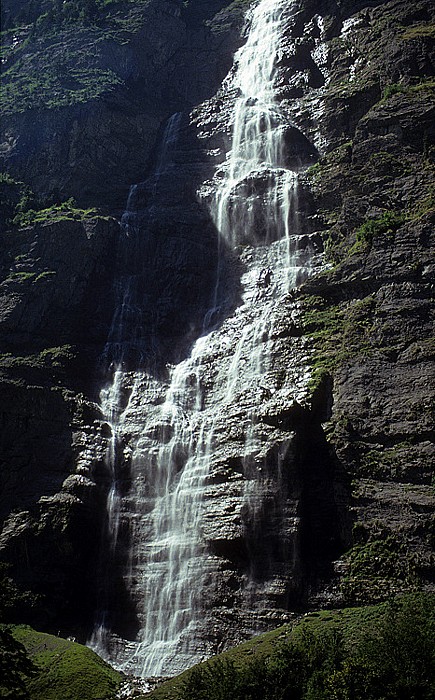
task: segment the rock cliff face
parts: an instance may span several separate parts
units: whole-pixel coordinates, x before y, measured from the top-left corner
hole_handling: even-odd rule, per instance
[[[195,488],[201,495],[201,544],[192,557],[191,579],[198,581],[201,620],[182,664],[278,624],[294,612],[321,602],[333,605],[381,600],[395,592],[433,584],[433,352],[433,8],[427,0],[359,3],[303,0],[286,5],[273,84],[282,125],[283,168],[298,173],[297,197],[291,200],[293,261],[300,273],[295,289],[275,295],[274,264],[286,254],[278,240],[264,246],[265,225],[255,207],[267,200],[271,174],[253,174],[233,196],[251,203],[255,226],[235,245],[221,236],[213,208],[230,146],[237,92],[234,68],[221,86],[241,39],[241,6],[224,3],[137,2],[96,27],[33,38],[24,46],[25,28],[6,56],[11,99],[2,148],[6,168],[42,196],[76,197],[80,204],[102,204],[116,217],[132,183],[141,182],[132,192],[122,230],[110,216],[51,222],[4,233],[1,242],[2,518],[1,551],[19,583],[44,597],[33,612],[33,623],[89,635],[98,609],[107,619],[94,633],[94,643],[113,658],[132,659],[131,668],[142,671],[140,632],[154,613],[143,600],[146,564],[159,562],[147,549],[161,461],[170,457],[178,474],[192,458],[208,464]],[[16,96],[15,72],[25,57],[34,72],[67,58],[56,99],[42,88],[37,96],[26,87]],[[107,380],[110,360],[123,360],[124,375],[110,414],[98,394]],[[181,386],[187,397],[182,407],[191,433],[161,412]],[[175,142],[162,154],[167,117],[182,110]],[[80,71],[87,71],[89,94],[80,83],[68,84],[78,55]],[[207,343],[189,357],[194,342],[207,331]],[[133,279],[133,296],[119,297],[127,279]],[[120,297],[123,317],[113,330]],[[93,44],[92,56],[82,56],[84,46]]]
[[[1,332],[1,404],[2,426],[1,515],[3,521],[2,550],[4,559],[16,567],[18,581],[42,596],[41,604],[35,612],[35,622],[52,628],[62,626],[62,618],[69,620],[68,625],[82,624],[86,618],[80,611],[85,609],[87,571],[98,540],[84,533],[99,531],[95,499],[91,495],[96,485],[80,469],[77,459],[85,445],[81,445],[78,429],[85,429],[92,413],[92,406],[80,391],[86,388],[89,397],[89,367],[94,374],[95,362],[107,331],[103,299],[110,294],[113,264],[109,251],[116,245],[119,227],[113,219],[95,219],[86,221],[63,220],[2,235]],[[77,600],[81,601],[77,618]],[[61,618],[54,619],[61,609]]]
[[[226,3],[222,0],[211,0],[196,8],[193,2],[186,7],[179,1],[136,0],[122,12],[113,11],[91,27],[62,24],[55,33],[48,31],[32,36],[26,30],[6,36],[5,82],[6,110],[9,114],[2,142],[2,152],[6,167],[36,191],[76,197],[80,203],[106,203],[111,209],[124,207],[130,184],[143,180],[158,139],[160,126],[174,112],[187,109],[211,95],[231,65],[232,53],[240,38],[236,30],[243,21],[238,11],[227,25],[219,16],[211,26],[206,26]]]

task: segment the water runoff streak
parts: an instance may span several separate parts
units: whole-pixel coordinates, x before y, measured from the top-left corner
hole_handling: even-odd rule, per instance
[[[142,313],[135,303],[135,275],[119,280],[119,302],[108,344],[108,355],[113,361],[112,381],[101,393],[101,406],[112,432],[106,461],[113,481],[107,504],[107,518],[112,552],[117,549],[121,519],[127,520],[130,544],[129,561],[124,574],[124,583],[134,599],[141,626],[136,642],[118,644],[113,638],[102,608],[92,639],[94,648],[122,668],[145,677],[168,675],[184,670],[208,653],[200,639],[206,604],[206,585],[213,573],[203,534],[203,510],[209,470],[214,454],[218,422],[233,403],[244,407],[244,442],[242,453],[246,483],[244,499],[254,518],[260,481],[256,469],[262,452],[261,436],[257,433],[255,416],[261,404],[261,388],[271,367],[273,332],[281,300],[308,270],[309,254],[298,252],[298,172],[287,167],[284,139],[287,123],[275,98],[275,67],[289,7],[287,0],[262,0],[250,11],[246,44],[238,51],[230,79],[239,89],[232,116],[233,133],[231,151],[214,180],[214,195],[209,208],[216,226],[226,245],[240,251],[244,269],[242,303],[220,328],[206,327],[217,303],[217,290],[206,315],[203,334],[195,343],[189,357],[173,367],[164,389],[144,370],[127,373],[123,368],[124,353],[140,355],[151,351],[152,343],[144,342]],[[159,163],[153,176],[157,186],[171,168],[171,153],[176,140],[177,117],[172,118],[165,133]],[[130,435],[130,492],[121,496],[117,483],[117,462],[123,435]],[[219,387],[210,389],[210,378],[204,379],[217,346],[230,349],[220,356]],[[124,221],[127,235],[134,226],[134,201],[136,194],[133,188]],[[125,345],[125,324],[130,325],[133,317],[136,330]]]

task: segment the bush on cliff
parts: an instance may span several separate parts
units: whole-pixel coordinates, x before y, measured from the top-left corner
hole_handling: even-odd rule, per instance
[[[88,218],[92,218],[98,215],[96,208],[81,209],[76,207],[74,199],[71,198],[66,201],[58,204],[55,204],[47,208],[38,210],[30,209],[23,211],[19,211],[13,219],[13,224],[21,228],[35,224],[56,222],[64,220],[77,220],[81,221]]]
[[[375,237],[382,235],[393,236],[397,229],[405,222],[405,216],[403,213],[399,213],[392,211],[386,211],[379,217],[375,219],[371,219],[363,223],[356,231],[356,237],[357,243],[371,246]]]

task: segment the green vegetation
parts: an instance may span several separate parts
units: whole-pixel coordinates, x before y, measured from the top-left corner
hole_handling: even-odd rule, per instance
[[[346,141],[336,148],[327,153],[316,163],[308,168],[306,172],[307,176],[311,179],[325,178],[335,174],[339,171],[338,168],[343,166],[343,164],[349,163],[351,158],[353,141]]]
[[[0,207],[1,211],[0,222],[3,228],[22,228],[36,224],[53,223],[68,220],[83,221],[87,219],[96,217],[103,218],[96,208],[81,209],[77,207],[74,197],[62,202],[44,199],[38,198],[25,183],[16,181],[7,173],[0,173]],[[38,280],[55,273],[47,271],[36,276]],[[15,273],[16,278],[27,279],[27,275],[35,273],[21,273]]]
[[[16,583],[11,575],[11,565],[0,561],[0,623],[6,623],[19,620],[29,612],[37,602],[37,597],[29,591],[23,591]]]
[[[19,698],[28,698],[30,700],[107,700],[113,697],[122,680],[121,674],[115,671],[87,647],[47,634],[38,632],[27,626],[2,627],[0,638],[1,652],[0,659],[7,659],[8,663],[9,675],[0,679],[0,697]],[[18,688],[22,695],[14,694]]]
[[[406,87],[403,85],[399,83],[393,83],[395,84],[390,84],[385,87],[382,94],[382,98],[383,100],[387,100],[393,95],[406,92]]]
[[[435,38],[435,24],[420,24],[422,25],[417,25],[407,28],[404,32],[400,37],[401,39],[406,40],[410,40],[424,37]]]
[[[65,62],[62,67],[56,57],[52,66],[49,62],[53,47],[48,47],[43,61],[40,54],[28,55],[17,60],[3,75],[3,105],[5,114],[11,114],[29,109],[49,109],[62,107],[85,102],[98,97],[112,89],[122,81],[112,70],[85,66],[76,68],[68,67]],[[42,61],[44,65],[38,65]]]
[[[8,14],[2,13],[2,25],[4,29],[10,31],[28,25],[33,25],[33,31],[40,33],[42,31],[51,32],[70,25],[98,25],[105,22],[109,14],[128,5],[145,2],[149,0],[30,0],[25,3],[21,3],[16,10],[10,10]]]
[[[415,558],[411,554],[406,543],[398,540],[396,536],[390,534],[380,539],[375,539],[362,544],[357,544],[344,556],[348,566],[348,573],[343,579],[341,586],[342,593],[346,601],[352,604],[381,601],[401,592],[418,589],[417,568]]]
[[[33,272],[21,271],[11,272],[5,281],[26,282],[30,280],[34,281],[38,273]]]
[[[304,301],[305,312],[303,318],[305,333],[311,336],[316,352],[311,358],[313,362],[312,369],[312,374],[309,385],[310,392],[314,391],[334,369],[338,360],[338,350],[341,346],[344,321],[342,309],[337,305],[329,306],[323,297],[307,297]]]
[[[404,94],[411,97],[423,92],[435,90],[435,81],[432,77],[428,78],[421,78],[416,84],[407,84],[407,85],[400,83],[389,84],[384,88],[382,96],[382,101],[386,101],[395,94]]]
[[[243,645],[198,666],[157,688],[150,696],[150,700],[263,700],[429,700],[435,696],[435,595],[409,594],[388,604],[316,613],[307,616],[292,630],[289,626],[281,628],[265,654],[262,648],[262,636],[257,639],[257,649],[250,654],[241,654]]]
[[[372,348],[370,333],[372,326],[372,319],[375,309],[375,299],[370,295],[362,299],[346,304],[331,304],[322,296],[308,296],[303,299],[303,315],[304,333],[310,336],[312,343],[312,352],[311,357],[312,375],[309,385],[310,392],[315,391],[327,375],[331,374],[337,365],[349,358],[368,353]]]
[[[9,27],[2,34],[2,57],[5,62],[2,75],[2,105],[4,114],[11,114],[32,109],[55,109],[89,101],[108,93],[123,81],[116,67],[112,69],[112,54],[116,47],[108,48],[108,42],[120,45],[126,43],[143,27],[146,17],[143,11],[149,0],[60,0],[47,0],[43,2],[34,1],[13,17],[8,15],[8,21],[19,24],[15,28]]]
[[[74,349],[70,344],[61,346],[44,349],[38,353],[25,356],[15,356],[10,353],[0,354],[0,368],[18,368],[22,367],[39,368],[63,368],[69,362],[75,358],[75,353]]]
[[[59,204],[55,204],[47,208],[39,210],[30,209],[17,213],[13,220],[13,224],[21,228],[35,224],[48,223],[53,223],[61,221],[70,220],[81,221],[98,216],[98,211],[94,208],[82,209],[75,207],[75,199],[71,198],[66,201]],[[52,274],[54,273],[42,273],[42,275]]]
[[[363,223],[356,231],[356,242],[362,247],[371,246],[375,237],[381,236],[393,237],[398,228],[404,223],[406,217],[403,213],[399,213],[392,211],[386,211],[379,217],[375,219],[370,219]]]
[[[3,230],[13,226],[13,222],[15,217],[19,212],[36,205],[35,195],[25,183],[17,181],[7,173],[2,172],[0,175],[0,224]]]
[[[435,78],[429,78],[427,79],[422,79],[416,84],[410,86],[408,90],[408,94],[413,95],[428,91],[429,92],[433,92],[435,89]]]
[[[56,275],[56,271],[44,271],[40,273],[36,272],[24,271],[14,271],[9,274],[9,276],[3,281],[7,282],[11,281],[20,283],[27,282],[37,283],[43,281],[48,281]]]
[[[426,475],[430,470],[430,464],[426,464],[412,458],[414,447],[411,439],[397,442],[394,446],[372,448],[363,450],[360,456],[360,464],[354,475],[360,478],[370,478],[380,480],[390,479],[399,481],[406,477],[405,465],[413,464],[412,471],[413,477],[427,481]],[[435,351],[435,339],[430,338],[411,345],[412,350],[420,360],[432,357]]]
[[[386,211],[378,218],[368,220],[357,229],[356,234],[357,241],[371,245],[375,237],[382,235],[393,236],[397,230],[405,221],[405,215],[402,213],[398,213],[391,211]]]
[[[46,29],[50,30],[61,27],[65,25],[78,23],[85,25],[91,24],[97,22],[102,18],[102,11],[107,3],[101,0],[67,0],[63,2],[60,0],[52,0],[48,4],[47,11],[40,15],[37,21],[36,25],[38,29]]]

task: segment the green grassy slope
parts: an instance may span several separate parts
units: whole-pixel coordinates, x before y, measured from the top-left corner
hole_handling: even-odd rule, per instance
[[[146,697],[151,700],[432,700],[435,696],[435,595],[419,593],[406,595],[391,602],[377,605],[308,614],[294,626],[287,625],[239,646],[201,664],[173,679],[167,681]]]
[[[38,632],[27,626],[7,626],[14,640],[24,647],[28,659],[33,665],[33,671],[24,681],[25,688],[21,695],[11,682],[5,683],[4,678],[0,682],[0,697],[23,698],[27,697],[31,700],[109,700],[113,697],[122,680],[122,675],[114,670],[95,653],[85,646],[49,634]],[[8,651],[0,648],[0,654],[5,659]]]

